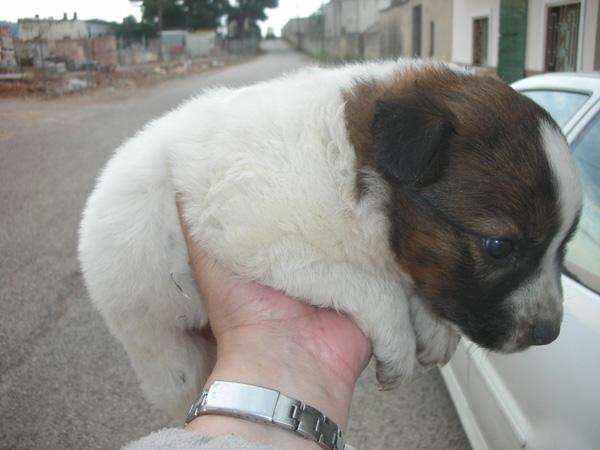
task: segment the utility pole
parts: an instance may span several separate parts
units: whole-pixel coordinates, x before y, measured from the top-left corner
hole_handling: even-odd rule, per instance
[[[159,39],[158,52],[158,59],[159,63],[163,63],[163,50],[162,46],[163,44],[162,40],[163,20],[163,0],[157,0],[158,16],[158,35]]]
[[[46,70],[45,65],[43,47],[43,32],[41,23],[40,23],[38,39],[40,56],[42,73],[44,88],[44,94],[47,99],[48,96],[48,83]]]
[[[323,57],[325,52],[325,43],[326,21],[326,16],[324,6],[324,0],[321,0],[321,21],[322,19],[321,28],[321,57]]]
[[[95,56],[93,52],[90,36],[91,32],[89,28],[86,27],[86,59],[85,63],[86,69],[86,89],[91,89],[93,84],[91,78],[90,66],[93,60],[95,62]]]
[[[297,42],[298,50],[302,50],[301,38],[300,21],[299,4],[298,0],[296,0],[296,7],[297,33]]]

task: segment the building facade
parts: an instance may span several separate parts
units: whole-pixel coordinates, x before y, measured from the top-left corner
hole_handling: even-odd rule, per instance
[[[403,56],[413,56],[430,57],[449,60],[451,56],[452,28],[452,0],[331,0],[323,8],[324,24],[322,46],[325,53],[344,59],[369,59],[392,58]],[[299,39],[308,39],[304,36],[305,28],[309,38],[311,33],[308,23],[304,19],[291,19],[284,29],[283,36],[295,43]],[[298,37],[293,36],[297,28]]]
[[[510,82],[528,75],[544,72],[561,71],[600,71],[600,10],[598,0],[454,0],[453,12],[454,30],[452,38],[452,61],[482,67],[490,71],[495,71],[504,79]]]
[[[335,37],[348,34],[355,34],[359,32],[359,0],[331,0],[325,7],[325,33],[326,37]]]
[[[12,35],[12,30],[8,27],[0,27],[0,67],[12,67],[16,65],[15,52]]]
[[[36,67],[43,67],[47,65],[45,61],[54,62],[61,58],[69,69],[77,69],[87,66],[89,61],[95,61],[100,67],[117,67],[118,61],[116,39],[113,34],[109,23],[98,20],[93,20],[88,22],[78,19],[76,12],[70,20],[65,13],[61,20],[33,18],[19,19],[17,26],[19,38],[16,42],[16,55],[21,65],[32,65]]]
[[[298,47],[314,54],[319,44],[323,52],[345,59],[369,59],[405,57],[435,58],[477,67],[482,71],[496,73],[509,83],[530,74],[555,71],[600,71],[600,9],[598,0],[332,0],[323,7],[323,29],[316,33],[311,27],[309,18],[292,19],[286,27],[287,38],[298,43]],[[303,40],[314,45],[303,45]]]
[[[525,67],[526,73],[532,73],[552,71],[600,71],[600,13],[599,2],[595,0],[565,1],[534,0],[528,1],[527,45]]]
[[[453,0],[396,0],[380,12],[381,32],[381,53],[383,57],[397,57],[402,56],[443,59],[450,60],[452,51],[452,8]]]
[[[55,40],[70,39],[82,39],[88,37],[88,29],[85,21],[77,19],[77,15],[75,13],[72,19],[68,19],[66,13],[61,20],[47,19],[40,19],[38,15],[34,18],[26,18],[18,20],[18,36],[20,40],[27,41],[37,39]]]
[[[494,39],[500,33],[500,0],[454,0],[452,15],[454,25],[452,37],[452,52],[451,59],[455,62],[489,68],[494,71],[498,63],[498,39]]]
[[[95,37],[111,35],[114,34],[110,23],[102,20],[98,20],[94,19],[95,20],[87,20],[86,22],[87,32],[89,37]]]
[[[193,58],[207,57],[214,54],[217,48],[216,35],[213,30],[208,30],[204,31],[199,31],[187,34],[187,48],[189,55]]]
[[[354,59],[358,58],[365,59],[371,59],[380,57],[379,28],[380,10],[388,6],[392,0],[332,0],[324,6],[325,51],[338,57]]]
[[[99,66],[110,67],[117,67],[119,63],[118,61],[117,44],[115,36],[111,35],[99,35],[90,39],[91,53],[91,59],[96,62]]]

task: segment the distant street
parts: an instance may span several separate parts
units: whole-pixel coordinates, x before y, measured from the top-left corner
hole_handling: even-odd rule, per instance
[[[167,419],[145,401],[123,349],[109,334],[98,313],[92,308],[83,285],[76,258],[77,232],[81,212],[96,177],[116,147],[148,121],[161,115],[189,97],[215,85],[237,86],[253,83],[311,63],[310,59],[279,43],[269,43],[266,54],[243,63],[145,88],[96,93],[49,101],[30,99],[0,99],[0,449],[113,449],[169,424]],[[392,392],[379,392],[376,387],[373,368],[369,366],[362,378],[354,400],[347,440],[360,450],[390,449],[465,450],[470,448],[440,375],[434,370]]]

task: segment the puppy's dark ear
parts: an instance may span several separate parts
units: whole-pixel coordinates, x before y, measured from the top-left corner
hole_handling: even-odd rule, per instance
[[[390,178],[404,185],[423,187],[436,181],[442,174],[449,139],[453,131],[454,116],[448,108],[426,91],[421,90],[396,98],[377,101],[372,127],[376,155],[375,159],[377,168]]]

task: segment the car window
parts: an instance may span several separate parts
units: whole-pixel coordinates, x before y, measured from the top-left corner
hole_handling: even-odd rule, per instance
[[[573,240],[569,245],[566,257],[566,266],[581,282],[596,292],[600,292],[600,113],[598,113],[587,126],[572,145],[573,151],[582,181],[584,196],[584,203],[579,228]]]
[[[568,121],[587,100],[590,96],[589,94],[569,91],[549,90],[526,90],[520,92],[533,100],[549,112],[560,127],[564,127]]]

